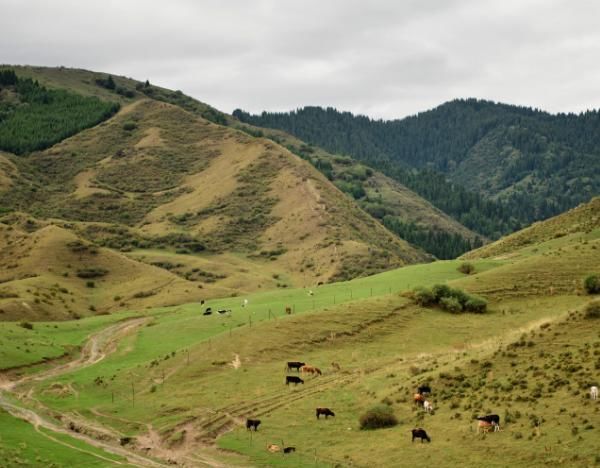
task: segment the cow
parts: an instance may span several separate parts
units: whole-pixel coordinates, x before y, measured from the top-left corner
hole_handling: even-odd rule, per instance
[[[318,407],[320,408],[316,408],[316,415],[317,419],[320,419],[320,415],[325,415],[326,419],[330,416],[335,417],[335,413],[331,410],[328,408]]]
[[[287,365],[286,370],[288,371],[292,371],[290,370],[294,369],[299,372],[300,370],[305,364],[304,362],[294,361],[290,361],[292,362],[287,362]]]
[[[258,430],[258,426],[261,424],[261,420],[257,419],[252,419],[248,418],[246,421],[246,426],[247,430],[251,430],[253,427],[256,432]]]
[[[285,313],[289,315],[292,314],[292,308],[288,306],[286,306],[285,309]]]
[[[590,398],[593,400],[597,400],[598,398],[599,391],[597,386],[592,386],[590,389]]]
[[[413,443],[416,438],[420,438],[422,443],[423,443],[424,439],[431,443],[431,439],[428,435],[424,429],[421,428],[411,429],[412,434],[412,438],[411,443],[412,441]]]
[[[221,315],[228,314],[232,313],[231,312],[231,309],[220,309],[216,311]]]
[[[288,384],[293,383],[296,385],[299,383],[302,384],[304,384],[304,380],[299,377],[295,376],[286,376],[286,385],[290,385]]]
[[[479,420],[477,432],[479,433],[480,431],[484,433],[488,433],[491,428],[494,432],[500,431],[500,425],[495,422],[491,422],[483,420]]]
[[[423,403],[423,408],[426,412],[431,413],[433,410],[433,406],[431,402],[427,400],[426,399]]]
[[[203,315],[211,315],[212,313],[212,309],[211,307],[207,307],[204,312]]]
[[[269,444],[267,447],[267,450],[272,453],[275,453],[280,451],[280,447],[277,445],[273,444]]]
[[[426,395],[432,392],[430,386],[426,385],[422,385],[418,387],[418,393],[422,395]]]
[[[313,374],[322,375],[322,373],[320,369],[316,367],[308,365],[305,365],[301,367],[300,370],[302,373],[309,373]]]
[[[413,395],[413,400],[416,406],[423,406],[424,400],[425,402],[424,396],[419,393],[417,393]]]
[[[296,451],[296,448],[294,446],[290,446],[288,447],[284,447],[283,452],[285,454],[291,453]]]
[[[483,421],[491,423],[498,425],[500,424],[500,419],[499,415],[495,414],[490,414],[492,415],[481,416],[483,417],[477,417],[476,419],[480,421]]]

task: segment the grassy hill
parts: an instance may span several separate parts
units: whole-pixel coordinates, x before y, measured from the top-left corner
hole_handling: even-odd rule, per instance
[[[196,304],[131,312],[54,324],[36,323],[31,331],[10,323],[0,326],[1,351],[5,354],[17,340],[27,347],[2,362],[35,364],[44,354],[60,355],[71,346],[80,346],[87,334],[132,316],[145,320],[144,325],[124,337],[115,352],[95,365],[21,387],[38,402],[37,407],[88,434],[109,431],[108,442],[124,435],[134,438],[130,450],[198,465],[209,445],[236,452],[245,458],[228,462],[234,465],[302,466],[307,465],[401,466],[429,462],[451,467],[485,463],[490,466],[545,466],[560,463],[588,467],[597,462],[598,444],[595,432],[600,422],[600,412],[584,393],[597,381],[595,358],[600,341],[595,319],[585,318],[584,308],[593,298],[582,291],[581,279],[598,267],[600,236],[582,239],[563,235],[561,245],[541,242],[539,251],[502,260],[472,260],[475,272],[467,276],[457,270],[463,260],[414,265],[365,278],[308,289],[273,290],[246,296],[250,303],[242,309],[238,298],[221,298],[207,302],[214,308],[232,308],[231,316],[202,316]],[[408,292],[414,287],[445,283],[485,297],[489,301],[487,314],[457,314],[415,304]],[[372,431],[360,431],[357,419],[371,406],[383,403],[391,406],[400,423],[395,427]],[[305,385],[290,389],[284,385],[283,363],[298,359],[321,367],[323,376],[305,378]],[[433,415],[416,409],[411,399],[417,385],[426,382],[432,386]],[[501,433],[477,435],[474,416],[495,412],[501,416]],[[410,443],[410,428],[424,426],[433,439],[431,444]],[[297,451],[289,457],[267,452],[267,444],[296,445]],[[316,421],[314,407],[327,405],[337,413],[334,419]],[[258,417],[263,421],[259,431],[251,436],[242,425],[246,417]],[[53,366],[47,363],[37,367],[17,369],[8,374],[38,372]],[[293,309],[292,316],[284,313],[285,306]],[[340,363],[340,371],[331,366],[331,362]],[[136,398],[132,403],[132,381]]]
[[[31,77],[48,89],[66,86],[80,95],[120,102],[120,110],[113,117],[42,150],[19,156],[4,152],[0,160],[1,213],[9,213],[0,219],[8,249],[3,249],[0,259],[8,267],[2,286],[7,297],[0,299],[5,318],[64,318],[131,307],[157,306],[232,294],[238,295],[262,288],[300,286],[361,276],[406,264],[430,260],[431,256],[393,235],[332,184],[322,173],[278,144],[211,121],[223,118],[214,110],[175,92],[117,77],[112,78],[115,89],[106,89],[106,75],[68,69],[19,68],[16,75]],[[60,256],[74,242],[90,242],[100,254],[94,260],[107,272],[89,288],[73,277],[75,271],[96,267],[79,255]],[[36,301],[39,288],[52,291],[58,287],[73,291],[69,306]],[[134,289],[124,294],[122,280],[133,275],[139,280]],[[20,245],[43,244],[45,249],[19,250]],[[15,261],[15,256],[27,256],[27,261]]]

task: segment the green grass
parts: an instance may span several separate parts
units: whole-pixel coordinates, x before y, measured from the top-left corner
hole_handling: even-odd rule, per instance
[[[29,466],[36,467],[53,467],[57,468],[77,466],[82,467],[96,467],[117,466],[117,463],[112,463],[108,460],[118,461],[120,466],[130,466],[126,464],[123,465],[124,459],[91,446],[81,441],[62,434],[51,433],[42,428],[38,432],[28,423],[14,417],[0,409],[0,466],[5,467]],[[93,455],[95,454],[104,458],[103,459]]]

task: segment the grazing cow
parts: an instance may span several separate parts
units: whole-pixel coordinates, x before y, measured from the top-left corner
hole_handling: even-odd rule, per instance
[[[304,362],[294,361],[290,361],[292,362],[287,362],[287,371],[292,371],[290,370],[294,369],[299,372],[300,370],[305,364]]]
[[[204,315],[211,315],[212,313],[212,309],[213,308],[210,307],[206,308],[203,314]]]
[[[431,413],[433,410],[433,406],[431,402],[427,400],[426,399],[423,403],[423,407],[426,412]]]
[[[304,384],[304,380],[299,377],[295,376],[286,376],[286,385],[290,385],[288,384],[293,383],[296,385],[299,383],[302,384]]]
[[[246,424],[246,425],[247,430],[251,430],[253,427],[256,432],[258,428],[258,427],[261,423],[261,420],[257,419],[247,419]]]
[[[420,438],[422,443],[423,443],[424,439],[431,443],[431,439],[428,435],[424,429],[421,428],[411,429],[412,434],[412,438],[411,443],[412,441],[413,443],[416,438]]]
[[[272,453],[275,453],[280,451],[281,450],[279,446],[274,444],[270,444],[267,446],[267,450]]]
[[[425,395],[431,393],[431,389],[430,386],[426,385],[422,385],[418,387],[418,393],[422,395]]]
[[[292,308],[288,306],[286,306],[285,309],[285,313],[289,315],[292,314]]]
[[[423,406],[425,400],[423,396],[419,393],[417,393],[413,395],[413,398],[415,405],[419,406]]]
[[[225,309],[220,309],[216,311],[218,312],[216,313],[219,313],[221,315],[225,314],[229,311]]]
[[[340,371],[341,367],[340,367],[339,363],[335,362],[332,362],[331,365],[335,370]]]
[[[313,374],[322,375],[322,373],[320,369],[316,367],[308,365],[305,365],[301,367],[300,370],[302,373],[309,373]]]
[[[500,424],[500,419],[499,415],[495,414],[490,414],[492,415],[488,415],[481,417],[477,417],[476,419],[480,421],[483,421],[491,423],[498,425]]]
[[[484,433],[488,433],[490,429],[492,429],[494,433],[500,430],[500,425],[495,422],[491,422],[483,420],[479,420],[478,424],[478,428],[477,432],[479,433],[480,431]]]
[[[590,398],[593,400],[597,400],[599,391],[597,386],[592,386],[590,389]]]
[[[290,446],[288,447],[284,447],[283,452],[285,454],[291,453],[296,451],[296,448],[294,446]]]
[[[326,419],[330,416],[335,417],[335,415],[333,411],[328,408],[324,408],[321,407],[317,408],[316,409],[316,416],[318,420],[320,416],[321,415],[325,415]]]

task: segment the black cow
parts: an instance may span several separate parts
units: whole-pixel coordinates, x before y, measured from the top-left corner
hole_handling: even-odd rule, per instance
[[[412,434],[412,438],[411,442],[414,442],[415,438],[420,438],[422,443],[423,443],[424,440],[428,440],[426,441],[431,442],[430,438],[424,429],[420,428],[416,428],[418,429],[413,429],[411,430]]]
[[[418,393],[422,395],[431,393],[431,389],[430,386],[426,385],[422,385],[418,387]]]
[[[318,408],[316,408],[316,416],[318,420],[320,416],[321,415],[325,415],[326,419],[330,416],[335,417],[335,413],[328,408],[324,408],[320,407]]]
[[[296,451],[296,448],[293,446],[289,446],[291,447],[284,447],[283,449],[283,453],[286,454],[291,453]]]
[[[220,309],[216,311],[221,315],[225,314],[232,311],[230,310],[232,309]]]
[[[288,384],[293,383],[296,385],[299,383],[304,384],[304,380],[297,376],[286,376],[286,385],[290,385]]]
[[[305,365],[305,362],[293,361],[289,362],[287,362],[287,368],[286,366],[287,371],[290,371],[294,369],[299,372],[300,368]]]
[[[475,418],[478,420],[487,422],[491,424],[499,425],[500,421],[500,419],[499,415],[495,414],[490,414],[492,415],[488,415]]]
[[[253,427],[256,432],[258,428],[258,427],[261,423],[261,420],[257,419],[247,419],[246,424],[246,425],[247,430],[251,430]]]
[[[212,309],[213,308],[210,307],[206,308],[203,314],[204,315],[211,315],[212,313]]]

